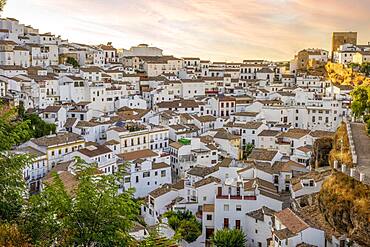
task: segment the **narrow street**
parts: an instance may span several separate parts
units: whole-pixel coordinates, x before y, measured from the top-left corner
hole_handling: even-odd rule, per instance
[[[367,183],[370,179],[370,138],[367,134],[366,131],[366,127],[364,123],[351,123],[350,125],[351,127],[355,148],[358,158],[357,167],[360,172],[364,172],[365,174],[365,179]]]

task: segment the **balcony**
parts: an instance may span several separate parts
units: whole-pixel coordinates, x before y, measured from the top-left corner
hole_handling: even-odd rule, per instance
[[[235,195],[216,195],[216,199],[221,199],[238,200],[255,200],[257,199],[256,196],[245,196],[239,195],[241,196]]]

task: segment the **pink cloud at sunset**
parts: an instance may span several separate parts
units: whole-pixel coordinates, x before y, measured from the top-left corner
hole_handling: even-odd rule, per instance
[[[211,0],[67,0],[9,0],[2,16],[18,18],[21,22],[39,28],[41,32],[49,31],[55,34],[59,34],[71,41],[92,44],[106,43],[111,40],[116,47],[128,48],[139,43],[147,43],[164,49],[165,53],[180,56],[199,56],[204,59],[210,59],[234,61],[251,58],[260,58],[276,60],[286,60],[292,58],[293,54],[301,49],[310,47],[330,49],[331,32],[336,31],[357,31],[360,43],[367,43],[370,39],[370,0],[324,0],[231,0],[225,1]]]

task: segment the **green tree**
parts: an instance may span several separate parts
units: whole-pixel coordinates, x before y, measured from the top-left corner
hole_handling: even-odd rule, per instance
[[[244,247],[246,242],[246,238],[244,234],[241,230],[235,229],[223,229],[216,231],[216,233],[212,236],[211,240],[214,245],[218,247]]]
[[[30,163],[30,157],[23,155],[4,154],[4,153],[0,155],[0,221],[14,221],[18,217],[21,212],[24,201],[24,197],[26,192],[26,185],[23,176],[23,170],[26,165]]]
[[[370,87],[368,86],[363,85],[361,86],[357,86],[351,93],[352,101],[351,108],[353,113],[355,117],[359,117],[362,116],[370,111]]]
[[[187,211],[169,211],[164,214],[164,216],[168,218],[168,223],[171,227],[172,229],[177,230],[180,225],[182,221],[188,221],[194,219],[196,219],[195,218],[189,210],[185,210]]]
[[[193,219],[191,220],[186,220],[181,222],[177,232],[183,239],[190,243],[195,241],[201,234],[201,223],[196,220],[197,219]]]
[[[359,67],[359,64],[357,63],[352,63],[354,62],[350,63],[347,65],[349,68],[353,68],[354,69]]]
[[[18,115],[16,109],[13,107],[0,103],[0,152],[11,149],[14,145],[19,144],[30,139],[32,136],[29,124],[29,122],[25,121],[17,121]]]
[[[78,68],[79,67],[79,63],[78,62],[75,58],[71,57],[67,57],[66,62],[66,63],[71,65],[75,68]]]
[[[360,72],[366,74],[364,75],[369,76],[370,74],[370,63],[362,63],[360,67]]]
[[[0,103],[0,179],[0,221],[12,221],[17,218],[21,211],[25,193],[26,191],[26,185],[23,176],[23,170],[30,162],[30,157],[23,155],[16,155],[6,152],[16,144],[18,144],[30,138],[29,127],[27,123],[17,121],[17,115],[15,109],[10,106]]]
[[[250,143],[248,143],[245,148],[244,153],[244,157],[245,159],[248,158],[249,154],[250,155],[254,148],[254,145]]]
[[[68,230],[69,217],[72,210],[72,198],[67,193],[63,183],[59,176],[55,173],[52,181],[41,193],[32,196],[24,208],[26,208],[23,216],[24,222],[21,224],[23,231],[27,233],[34,244],[41,246],[50,246],[55,242],[67,244],[68,234],[72,234]]]
[[[6,150],[10,150],[14,145],[18,145],[22,143],[27,141],[33,137],[38,138],[55,132],[56,128],[55,124],[50,124],[43,121],[40,117],[35,114],[28,114],[24,111],[24,107],[21,105],[17,108],[4,104],[0,101],[0,152]]]
[[[48,123],[43,120],[37,115],[33,113],[30,114],[25,112],[25,110],[23,104],[19,104],[21,105],[18,108],[18,115],[21,121],[26,122],[29,127],[29,132],[32,137],[37,138],[47,135],[52,134],[56,132],[56,125],[51,123]]]
[[[23,225],[25,230],[30,236],[33,243],[44,246],[48,246],[52,243],[59,245],[92,246],[128,246],[131,241],[129,231],[139,215],[139,204],[133,200],[133,196],[132,191],[125,191],[122,193],[118,193],[119,186],[118,179],[122,174],[120,172],[114,175],[102,176],[96,174],[96,169],[92,167],[88,167],[80,170],[76,178],[78,182],[77,188],[71,191],[66,190],[58,174],[54,174],[51,183],[47,184],[46,189],[37,195],[31,197],[30,202],[26,207],[26,211],[24,215]],[[82,168],[85,164],[79,161]]]
[[[164,214],[164,216],[168,218],[168,223],[173,230],[175,230],[176,234],[177,235],[188,242],[194,242],[201,234],[201,223],[199,223],[195,217],[191,212],[187,210],[188,211],[169,211]]]

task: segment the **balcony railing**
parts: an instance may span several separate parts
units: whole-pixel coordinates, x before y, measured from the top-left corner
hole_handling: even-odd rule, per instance
[[[217,200],[218,199],[222,199],[237,200],[255,200],[257,199],[256,196],[245,196],[229,195],[216,195]]]

